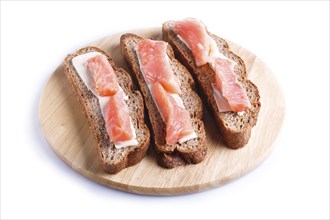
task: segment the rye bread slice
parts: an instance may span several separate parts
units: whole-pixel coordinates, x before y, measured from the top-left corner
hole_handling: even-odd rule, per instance
[[[143,38],[137,35],[128,33],[121,36],[120,42],[121,50],[134,77],[137,81],[144,98],[152,129],[155,149],[158,155],[158,162],[162,167],[171,168],[190,163],[195,164],[200,162],[205,158],[207,150],[206,143],[206,139],[204,125],[202,121],[203,109],[201,100],[194,90],[194,81],[186,68],[174,58],[174,54],[171,46],[168,46],[167,52],[170,62],[171,68],[180,82],[182,93],[180,97],[183,101],[185,108],[189,111],[193,127],[198,137],[187,141],[181,144],[167,145],[165,140],[166,134],[166,125],[162,119],[141,72],[137,55],[134,48],[137,43],[143,40]]]
[[[252,128],[254,127],[257,121],[258,114],[261,106],[259,92],[256,86],[248,79],[244,61],[237,55],[232,52],[229,47],[227,42],[223,39],[215,35],[208,32],[210,36],[214,39],[217,44],[219,51],[227,57],[236,62],[235,71],[239,82],[246,91],[252,107],[243,113],[228,112],[220,113],[217,108],[216,102],[213,95],[213,91],[211,83],[215,81],[214,75],[215,77],[214,71],[210,68],[208,64],[201,66],[197,66],[191,51],[175,34],[172,29],[175,21],[168,21],[163,24],[162,31],[163,39],[169,43],[172,47],[178,60],[190,71],[196,82],[200,96],[201,96],[208,110],[213,116],[226,144],[230,148],[237,149],[246,145],[250,137]]]
[[[139,91],[134,91],[132,81],[128,73],[124,70],[120,68],[116,68],[111,58],[103,51],[95,47],[87,47],[79,50],[75,54],[70,54],[65,58],[64,65],[64,71],[68,80],[75,92],[76,96],[87,119],[89,127],[92,132],[97,143],[97,149],[103,169],[107,172],[113,174],[117,173],[127,167],[132,166],[140,162],[146,154],[150,143],[150,132],[144,121],[144,104],[142,96]],[[125,93],[128,97],[127,104],[139,144],[136,146],[118,149],[115,147],[114,143],[110,141],[106,128],[104,119],[101,112],[98,98],[88,88],[78,74],[71,60],[75,57],[90,52],[99,52],[106,56],[114,70],[120,85]]]

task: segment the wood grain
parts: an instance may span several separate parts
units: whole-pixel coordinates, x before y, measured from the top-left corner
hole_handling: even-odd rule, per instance
[[[190,165],[169,170],[158,166],[152,149],[148,154],[138,165],[126,169],[115,175],[107,174],[101,169],[94,139],[88,127],[87,123],[73,92],[65,77],[62,63],[53,73],[45,86],[40,102],[40,123],[48,143],[59,157],[75,170],[85,176],[97,182],[113,188],[133,193],[152,195],[169,195],[184,194],[201,191],[219,186],[232,180],[240,177],[260,164],[270,153],[281,128],[284,118],[285,108],[284,97],[279,84],[270,69],[256,56],[239,45],[229,42],[231,49],[240,56],[246,63],[249,78],[258,86],[261,98],[261,107],[257,124],[253,129],[249,144],[240,150],[232,150],[225,147],[209,114],[205,111],[204,121],[206,126],[208,153],[204,161],[196,165]],[[127,69],[120,51],[118,43],[122,32],[114,35],[108,36],[89,44],[102,48],[113,58],[117,66]],[[155,28],[130,31],[145,37],[160,38],[160,28]]]

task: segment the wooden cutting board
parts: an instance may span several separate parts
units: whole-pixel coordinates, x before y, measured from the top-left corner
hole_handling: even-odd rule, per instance
[[[148,154],[139,164],[124,170],[114,175],[107,174],[101,169],[97,152],[97,146],[89,129],[87,123],[73,92],[65,77],[63,70],[63,63],[53,72],[45,87],[40,102],[40,123],[45,136],[49,144],[58,156],[77,172],[97,182],[113,188],[133,193],[153,195],[171,195],[191,193],[213,188],[240,177],[256,167],[270,154],[280,130],[284,119],[285,108],[284,97],[280,87],[274,75],[266,65],[252,53],[237,44],[229,42],[231,49],[243,59],[246,65],[249,77],[259,88],[261,99],[261,106],[257,124],[253,129],[249,144],[240,150],[233,150],[226,148],[213,121],[205,110],[204,120],[207,136],[208,153],[204,161],[200,164],[184,166],[169,170],[158,166],[156,162],[156,158],[152,150]],[[119,39],[122,33],[119,33],[105,37],[90,44],[101,48],[110,54],[117,66],[127,68],[120,52]],[[161,38],[161,28],[153,28],[130,31],[144,37]]]

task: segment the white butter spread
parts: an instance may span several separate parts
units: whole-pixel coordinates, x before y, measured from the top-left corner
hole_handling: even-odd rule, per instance
[[[187,141],[192,139],[197,138],[197,136],[196,132],[191,133],[181,138],[178,142],[181,144]],[[171,93],[170,95],[172,96],[178,106],[181,107],[185,109],[184,105],[182,100],[178,94]],[[151,92],[151,85],[148,84],[144,76],[144,74],[142,74],[145,82],[146,83],[151,94],[153,99],[154,99],[153,95]],[[141,68],[141,64],[139,56],[138,56],[139,66],[141,72],[143,73],[143,70]],[[156,104],[158,111],[159,109],[159,108],[156,101],[154,100],[154,103]],[[169,63],[169,58],[170,57],[166,56],[166,59]],[[136,54],[138,55],[138,53]]]
[[[242,117],[245,113],[245,111],[244,111],[237,112],[238,115]]]
[[[109,101],[110,97],[108,96],[99,96],[94,87],[94,80],[91,75],[89,73],[85,64],[87,60],[98,55],[102,55],[101,53],[97,52],[89,52],[91,53],[86,53],[75,57],[72,59],[72,63],[76,70],[76,71],[80,77],[86,85],[91,92],[98,98],[103,118],[105,119],[106,111],[106,107]],[[133,139],[126,141],[115,143],[114,143],[116,148],[123,148],[131,146],[135,146],[139,144],[136,138],[136,132],[133,125],[131,117],[130,118],[130,125],[133,130],[133,135],[134,133]],[[124,93],[124,99],[127,100],[128,96]],[[121,87],[119,87],[119,90],[123,91]]]

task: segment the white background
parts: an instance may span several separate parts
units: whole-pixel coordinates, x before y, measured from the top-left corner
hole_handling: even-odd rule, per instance
[[[234,218],[296,218],[300,219],[329,218],[329,2],[262,2],[258,1],[252,2],[173,2],[64,2],[17,2],[1,1],[1,218],[43,219],[48,218]],[[135,195],[114,190],[100,185],[78,174],[57,157],[48,145],[43,136],[38,122],[38,108],[40,96],[47,80],[66,55],[92,41],[113,33],[139,28],[160,26],[164,21],[171,19],[180,19],[186,17],[198,17],[207,25],[210,31],[244,46],[263,60],[273,71],[282,86],[286,100],[286,116],[282,131],[277,141],[273,153],[257,168],[243,177],[226,185],[204,192],[180,196],[164,197]]]

